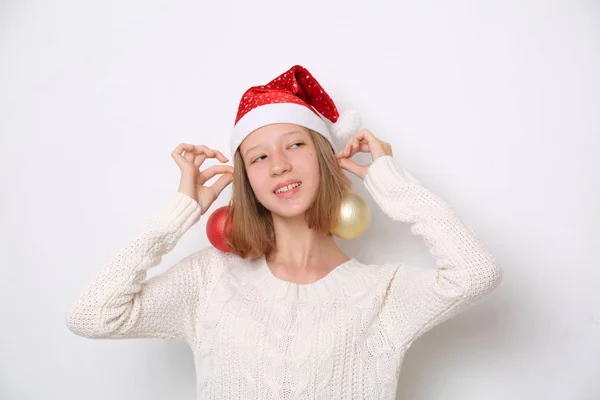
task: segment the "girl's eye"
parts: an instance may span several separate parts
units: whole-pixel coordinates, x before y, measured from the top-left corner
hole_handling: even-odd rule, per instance
[[[303,142],[298,142],[291,145],[290,146],[290,147],[294,146],[298,146],[299,147],[305,145]],[[267,157],[265,156],[260,156],[253,160],[252,163],[256,163],[255,162],[260,160],[264,157]]]

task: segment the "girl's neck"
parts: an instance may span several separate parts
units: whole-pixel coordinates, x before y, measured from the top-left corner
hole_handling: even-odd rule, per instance
[[[346,256],[335,242],[332,236],[324,234],[318,234],[308,229],[293,236],[289,235],[283,235],[276,230],[276,247],[266,258],[269,267],[273,274],[285,280],[300,283],[306,283],[319,279],[327,274],[337,266],[351,259]]]

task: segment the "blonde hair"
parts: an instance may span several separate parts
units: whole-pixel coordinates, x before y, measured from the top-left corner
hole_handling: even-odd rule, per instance
[[[250,185],[242,157],[238,148],[234,157],[234,177],[230,207],[225,224],[231,224],[231,232],[230,237],[225,239],[234,253],[243,258],[267,256],[275,249],[275,232],[271,212],[258,202]],[[306,212],[305,218],[309,228],[321,233],[330,234],[339,222],[341,200],[345,193],[351,189],[352,182],[343,172],[335,156],[333,147],[327,139],[315,131],[308,130],[315,146],[320,169],[320,183],[316,199]]]

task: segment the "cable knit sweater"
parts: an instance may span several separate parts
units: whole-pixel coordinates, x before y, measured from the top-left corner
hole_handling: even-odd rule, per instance
[[[264,257],[248,260],[209,247],[191,254],[163,273],[146,280],[147,270],[159,264],[163,255],[172,250],[180,238],[200,217],[200,207],[195,200],[178,192],[152,217],[147,225],[105,265],[73,304],[66,317],[67,327],[78,335],[90,338],[165,338],[185,341],[194,352],[198,399],[394,399],[402,360],[409,346],[427,330],[456,314],[477,299],[494,289],[501,281],[501,269],[469,226],[462,222],[446,203],[423,186],[410,172],[399,166],[391,156],[382,156],[372,163],[363,182],[377,204],[391,219],[411,224],[411,233],[422,236],[436,262],[437,269],[419,268],[401,263],[378,265],[361,263],[354,258],[338,266],[322,279],[310,284],[298,284],[285,281],[272,274]]]

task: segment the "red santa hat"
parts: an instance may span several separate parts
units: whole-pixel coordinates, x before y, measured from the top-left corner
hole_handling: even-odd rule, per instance
[[[264,126],[276,123],[290,123],[299,125],[318,132],[327,139],[336,149],[332,137],[345,139],[357,132],[361,125],[361,121],[357,113],[352,111],[346,111],[340,115],[333,101],[309,71],[300,65],[296,65],[265,85],[251,87],[244,93],[240,102],[230,142],[231,155],[233,156],[242,141],[255,130]]]

